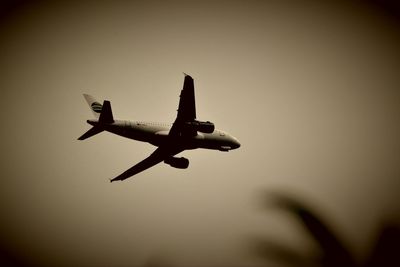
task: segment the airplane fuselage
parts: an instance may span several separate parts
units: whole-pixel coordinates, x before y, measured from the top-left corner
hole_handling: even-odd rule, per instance
[[[139,141],[146,142],[158,147],[172,143],[178,143],[185,149],[198,149],[196,148],[210,149],[223,151],[227,151],[238,148],[240,144],[237,139],[225,132],[217,129],[215,129],[213,133],[204,133],[198,132],[196,136],[190,137],[185,136],[177,137],[172,137],[168,134],[173,124],[169,123],[145,122],[141,121],[115,120],[113,123],[101,125],[104,130],[116,134],[120,136]],[[92,119],[94,120],[87,120],[88,123],[94,126],[99,124],[98,120]]]

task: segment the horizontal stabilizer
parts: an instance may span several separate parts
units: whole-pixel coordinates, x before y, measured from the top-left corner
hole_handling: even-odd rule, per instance
[[[113,123],[114,121],[112,112],[111,107],[110,101],[105,100],[103,103],[102,110],[99,118],[99,122],[102,123]]]
[[[78,140],[84,140],[97,134],[103,131],[103,129],[98,127],[93,127],[86,132],[80,137],[79,136]]]

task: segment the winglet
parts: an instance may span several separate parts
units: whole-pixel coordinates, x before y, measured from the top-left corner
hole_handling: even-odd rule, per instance
[[[189,77],[189,78],[193,79],[190,75],[184,72],[183,73],[185,77]]]
[[[131,171],[130,169],[128,170],[123,173],[112,179],[110,179],[110,181],[111,183],[115,181],[122,181],[128,178],[134,174],[131,175],[129,172]]]

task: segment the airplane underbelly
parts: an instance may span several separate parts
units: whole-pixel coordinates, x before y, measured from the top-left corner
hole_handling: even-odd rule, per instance
[[[204,135],[200,133],[196,136],[192,137],[173,137],[169,136],[169,132],[170,131],[166,130],[164,131],[160,131],[155,133],[148,142],[149,142],[154,145],[158,146],[165,145],[172,145],[181,146],[185,148],[186,149],[194,149],[199,148],[203,146],[202,143],[204,140]]]

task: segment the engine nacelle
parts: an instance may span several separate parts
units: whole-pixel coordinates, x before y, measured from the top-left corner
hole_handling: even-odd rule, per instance
[[[188,168],[189,164],[189,160],[187,158],[181,157],[170,157],[166,159],[165,158],[164,162],[172,167],[180,169],[184,169]]]
[[[197,131],[204,133],[213,133],[215,129],[215,125],[212,122],[208,121],[204,122],[194,120],[196,121],[191,122],[187,122],[186,125]]]

